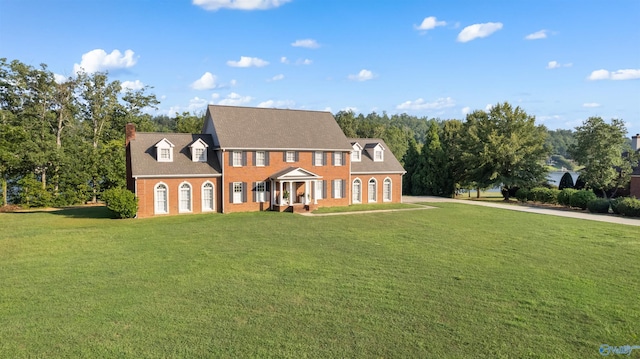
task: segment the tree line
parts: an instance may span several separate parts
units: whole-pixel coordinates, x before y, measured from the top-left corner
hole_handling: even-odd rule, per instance
[[[30,206],[67,205],[95,201],[101,192],[107,189],[125,186],[125,166],[124,129],[127,122],[135,123],[140,131],[201,132],[203,115],[193,115],[186,113],[170,118],[166,116],[151,117],[149,110],[156,109],[159,102],[149,86],[135,90],[124,88],[118,80],[110,80],[107,72],[80,73],[59,82],[45,64],[34,67],[15,60],[9,62],[4,57],[0,61],[0,189],[0,206],[10,202]]]
[[[59,206],[95,201],[104,190],[125,187],[124,127],[128,123],[135,123],[138,131],[200,133],[205,114],[182,113],[171,116],[150,114],[160,103],[149,86],[138,89],[124,88],[119,81],[110,79],[107,72],[80,72],[59,82],[45,64],[34,67],[15,60],[0,59],[0,197],[0,205],[12,203],[28,206]],[[594,188],[622,187],[628,183],[629,168],[638,162],[633,154],[622,160],[620,154],[628,148],[624,123],[618,119],[607,125],[601,118],[591,118],[575,131],[565,130],[549,131],[519,107],[514,108],[507,102],[493,106],[489,111],[478,110],[468,114],[464,120],[446,120],[400,114],[390,116],[385,113],[355,114],[350,111],[339,111],[334,117],[347,137],[382,138],[408,171],[403,180],[404,194],[450,196],[462,189],[481,189],[502,186],[508,195],[517,187],[536,186],[545,182],[547,162],[570,168],[575,160],[585,166],[586,177]],[[589,144],[601,143],[599,153],[593,154]],[[593,164],[592,158],[600,159]]]

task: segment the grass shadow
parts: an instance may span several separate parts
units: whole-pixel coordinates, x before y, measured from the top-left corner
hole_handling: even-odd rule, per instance
[[[104,206],[83,206],[79,207],[74,207],[55,209],[47,209],[23,211],[12,212],[18,214],[45,213],[54,215],[63,216],[69,218],[85,218],[90,219],[115,218],[112,212]]]

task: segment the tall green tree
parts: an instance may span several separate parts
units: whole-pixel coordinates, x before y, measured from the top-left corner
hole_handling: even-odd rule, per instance
[[[450,195],[448,185],[448,168],[447,159],[443,150],[439,132],[439,126],[434,121],[431,125],[426,138],[426,142],[422,148],[421,159],[417,172],[418,176],[416,181],[413,184],[416,194],[442,196],[446,196]]]
[[[175,121],[176,123],[176,132],[183,133],[201,133],[203,128],[205,116],[203,113],[198,115],[187,112],[184,112],[181,114],[176,113]]]
[[[413,192],[413,186],[414,174],[416,174],[419,168],[420,160],[420,150],[414,138],[410,138],[408,142],[408,148],[403,158],[404,168],[406,173],[403,177],[403,194],[412,195],[417,194]],[[419,180],[419,173],[416,177],[417,180]]]
[[[631,150],[626,137],[627,130],[623,121],[618,119],[612,119],[610,123],[606,123],[601,117],[590,117],[577,127],[575,133],[576,143],[570,147],[569,151],[574,159],[584,167],[581,171],[580,177],[587,187],[600,191],[605,198],[609,190],[613,190],[614,194],[619,189],[624,187],[630,180],[631,168],[638,164],[638,155]]]
[[[483,111],[475,111],[467,116],[468,144],[467,165],[470,169],[468,179],[482,186],[502,186],[506,201],[509,197],[509,191],[514,187],[531,186],[544,181],[546,176],[544,161],[548,154],[548,149],[545,145],[547,130],[544,126],[535,124],[535,117],[529,115],[519,107],[514,108],[506,102],[492,107],[488,113]]]
[[[446,160],[446,175],[444,179],[444,195],[455,197],[463,182],[466,169],[462,160],[463,144],[463,123],[458,120],[448,120],[443,123],[442,132],[442,147]]]

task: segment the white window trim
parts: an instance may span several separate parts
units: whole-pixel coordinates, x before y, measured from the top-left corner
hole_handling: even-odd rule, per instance
[[[383,150],[379,149],[380,150],[374,150],[374,162],[383,162],[384,160],[384,154]],[[381,158],[378,158],[378,154],[379,156]]]
[[[393,182],[390,177],[386,177],[383,181],[383,202],[391,202],[393,197]],[[389,186],[389,199],[385,198],[385,185],[388,180]]]
[[[267,192],[266,187],[267,189],[267,182],[265,181],[259,181],[257,182],[256,183],[256,202],[259,203],[267,202],[268,198]],[[258,186],[262,185],[264,190],[262,191],[258,191]]]
[[[343,190],[342,185],[343,184],[341,179],[335,179],[332,184],[333,198],[337,199],[341,199]],[[338,183],[340,184],[339,191],[337,191],[338,187],[337,185]]]
[[[360,178],[355,178],[352,183],[352,202],[355,203],[362,203],[362,180],[361,182]],[[355,185],[356,181],[360,183],[359,199],[354,198],[355,192],[353,189]]]
[[[210,212],[215,211],[215,185],[210,181],[206,181],[202,184],[201,189],[201,211],[204,212]],[[205,186],[207,185],[210,184],[211,186],[211,208],[207,208],[205,205],[205,195],[204,197],[205,190]]]
[[[154,208],[154,214],[168,214],[170,206],[169,205],[169,187],[166,183],[162,182],[159,182],[154,185],[154,200],[153,204]],[[158,211],[157,200],[158,200],[157,195],[157,191],[158,189],[161,185],[164,186],[166,195],[165,200],[166,211]]]
[[[370,203],[376,203],[377,201],[377,188],[378,188],[376,179],[372,177],[369,180],[367,183],[367,202]],[[373,193],[373,201],[371,198],[371,193],[369,185],[372,180],[374,181],[375,186],[375,190]]]
[[[342,166],[344,165],[342,159],[343,159],[342,152],[334,152],[334,161],[333,165],[336,166]]]
[[[199,139],[194,142],[189,146],[191,150],[192,161],[195,162],[207,162],[208,156],[207,150],[208,146],[200,137]],[[203,154],[202,159],[197,156],[196,154],[197,150],[203,150]]]
[[[193,212],[193,187],[189,182],[183,181],[185,182],[180,183],[178,187],[178,209],[179,213],[189,213]],[[182,208],[182,203],[183,199],[182,190],[183,185],[187,185],[189,188],[189,199],[188,197],[189,203],[189,208],[185,209]]]
[[[241,151],[232,151],[232,167],[242,167],[243,163],[243,152]],[[236,161],[236,156],[238,156],[238,164]]]
[[[175,147],[172,143],[165,138],[162,139],[162,140],[157,143],[156,142],[155,148],[156,146],[156,160],[159,162],[173,162],[173,147]],[[162,150],[164,149],[168,149],[169,151],[169,158],[162,158]]]
[[[286,151],[285,156],[285,162],[290,163],[296,162],[295,161],[295,151]],[[291,154],[291,159],[290,157]]]
[[[244,195],[243,190],[244,190],[243,186],[243,182],[233,182],[233,197],[231,200],[232,203],[236,204],[243,203],[243,199]],[[239,185],[240,187],[240,191],[238,192],[236,192],[236,185]],[[239,195],[240,197],[238,201],[236,201],[236,193],[237,193],[241,194]]]
[[[323,166],[324,160],[324,152],[320,151],[315,151],[314,154],[314,166]]]
[[[264,167],[266,164],[266,151],[256,151],[255,154],[256,157],[255,162],[257,167]],[[259,153],[262,154],[262,159],[261,164],[258,160],[259,157],[258,156]]]

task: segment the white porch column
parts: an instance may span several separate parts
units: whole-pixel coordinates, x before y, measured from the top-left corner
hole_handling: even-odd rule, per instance
[[[283,182],[281,181],[279,181],[279,196],[278,205],[280,206],[282,205],[283,197]]]
[[[270,210],[273,210],[273,208],[275,200],[275,191],[274,186],[274,182],[273,178],[270,182],[270,198],[271,196],[270,205]]]
[[[317,188],[319,180],[314,180],[314,187],[313,192],[314,204],[316,205],[318,204],[317,199],[318,199],[317,196],[318,190]]]
[[[295,194],[293,192],[293,181],[290,181],[288,182],[289,186],[289,205],[293,205],[294,201]]]
[[[310,185],[310,181],[306,180],[308,181],[305,181],[304,202],[303,200],[304,204],[308,204],[308,198],[309,200],[308,194],[308,190]]]

